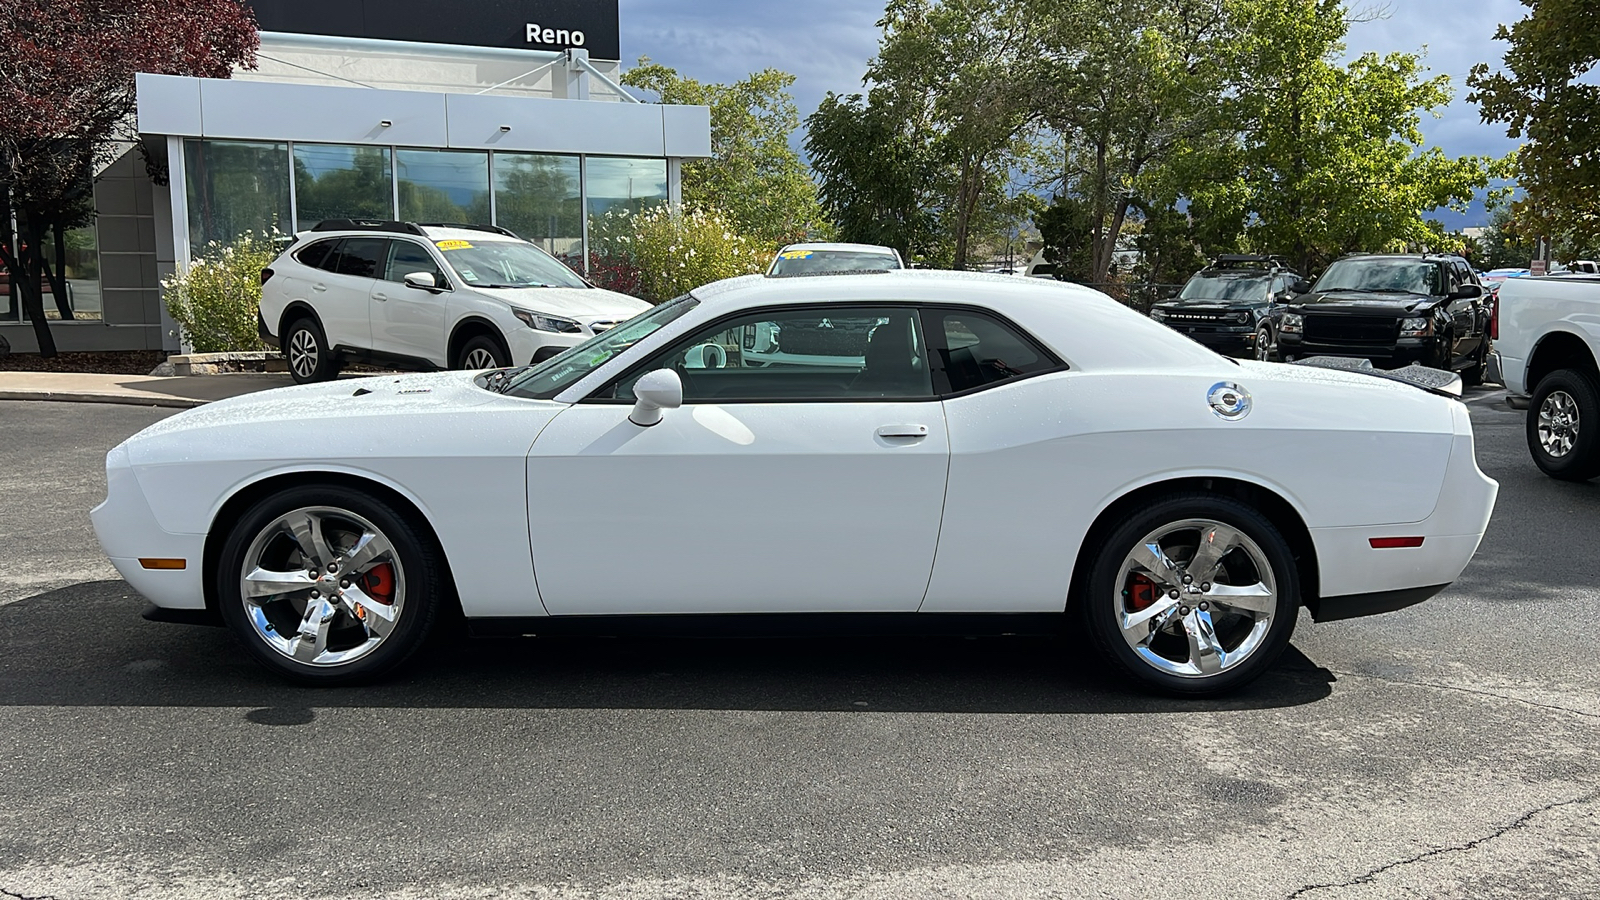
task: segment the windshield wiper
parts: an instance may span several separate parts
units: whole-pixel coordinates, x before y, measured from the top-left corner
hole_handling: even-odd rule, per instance
[[[496,370],[487,374],[485,378],[485,388],[496,393],[504,393],[515,376],[532,367],[531,364],[517,367]]]
[[[493,283],[491,284],[485,284],[475,285],[475,287],[498,289],[544,288],[548,288],[557,287],[555,285],[540,283],[503,284]]]

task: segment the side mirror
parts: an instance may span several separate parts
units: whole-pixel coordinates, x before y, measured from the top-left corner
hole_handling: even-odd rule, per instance
[[[438,288],[434,275],[427,272],[413,272],[405,275],[403,281],[409,287],[427,290],[434,290]]]
[[[1310,292],[1312,287],[1311,282],[1302,279],[1294,282],[1290,285],[1290,289],[1291,293],[1298,295],[1306,294]]]
[[[671,369],[659,369],[648,373],[638,379],[633,388],[636,399],[636,403],[629,415],[629,420],[636,425],[649,427],[659,423],[662,418],[662,409],[678,409],[683,403],[682,382],[677,372]]]
[[[1482,288],[1476,285],[1465,285],[1447,295],[1447,300],[1470,299],[1478,299],[1484,296],[1484,292]]]

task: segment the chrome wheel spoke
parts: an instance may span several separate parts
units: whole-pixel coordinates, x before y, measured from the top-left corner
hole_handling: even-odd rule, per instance
[[[1176,563],[1168,557],[1157,541],[1147,541],[1135,547],[1128,559],[1160,586],[1171,586],[1175,580],[1174,575],[1178,567]]]
[[[1151,634],[1170,622],[1170,614],[1180,605],[1180,600],[1163,596],[1150,606],[1138,612],[1123,614],[1121,626],[1126,638],[1137,643],[1147,642]],[[1160,619],[1153,630],[1150,626],[1150,621]]]
[[[394,629],[397,617],[397,611],[392,604],[380,603],[355,586],[343,590],[343,603],[348,612],[360,622],[371,637],[380,639],[388,636]]]
[[[337,614],[337,608],[323,598],[316,598],[309,601],[295,637],[291,643],[290,653],[295,660],[306,663],[313,663],[327,651],[328,637],[332,622]]]
[[[1259,582],[1252,585],[1241,586],[1214,584],[1205,596],[1212,604],[1253,613],[1271,615],[1277,610],[1277,598],[1273,590],[1264,583]]]
[[[1227,654],[1218,640],[1212,619],[1209,612],[1197,609],[1182,617],[1184,633],[1188,640],[1189,654],[1189,663],[1199,670],[1202,675],[1211,675],[1219,673],[1227,663]]]
[[[387,539],[377,533],[368,531],[362,534],[355,546],[350,549],[346,555],[345,572],[353,577],[366,573],[376,565],[391,558],[392,548]]]
[[[271,571],[258,566],[244,576],[244,595],[246,599],[257,600],[274,596],[295,594],[309,590],[315,582],[306,571]]]
[[[1187,571],[1195,580],[1205,582],[1214,580],[1222,559],[1230,552],[1239,546],[1242,537],[1239,532],[1229,526],[1218,523],[1211,523],[1200,530],[1200,542],[1194,556],[1187,567]]]
[[[319,567],[325,567],[335,556],[327,542],[324,534],[322,517],[317,514],[303,511],[287,518],[284,523],[294,538],[305,558]]]

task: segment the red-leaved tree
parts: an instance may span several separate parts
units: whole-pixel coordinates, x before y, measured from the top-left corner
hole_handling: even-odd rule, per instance
[[[55,343],[44,314],[42,285],[47,278],[63,318],[71,318],[60,262],[65,232],[93,221],[92,178],[137,139],[135,73],[148,73],[227,78],[235,66],[253,68],[259,39],[253,14],[243,0],[0,0],[0,258],[31,319],[42,356],[55,356]],[[54,240],[56,267],[51,268],[43,251],[47,240]],[[12,221],[21,240],[13,240]]]

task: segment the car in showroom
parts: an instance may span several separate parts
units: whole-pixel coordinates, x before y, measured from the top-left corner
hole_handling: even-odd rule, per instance
[[[334,379],[347,362],[361,362],[406,369],[483,369],[544,360],[649,308],[645,301],[593,286],[551,255],[507,230],[493,226],[443,225],[337,219],[324,221],[301,235],[262,272],[259,334],[265,343],[284,352],[292,378],[300,384]]]
[[[1149,317],[1225,355],[1272,360],[1276,351],[1276,339],[1283,306],[1296,297],[1293,290],[1303,279],[1278,257],[1253,255],[1222,255],[1187,281],[1175,299],[1153,305]]]
[[[1075,285],[976,273],[906,271],[809,279],[743,276],[693,290],[535,366],[486,371],[393,375],[279,389],[190,409],[143,430],[107,454],[108,497],[91,515],[105,553],[160,620],[226,622],[257,661],[292,680],[330,685],[376,678],[413,654],[441,613],[458,605],[476,633],[518,635],[668,629],[908,628],[975,632],[1067,631],[1084,637],[1134,683],[1187,696],[1230,690],[1260,675],[1285,649],[1302,606],[1320,621],[1372,615],[1423,601],[1455,579],[1477,550],[1498,490],[1476,465],[1472,428],[1454,375],[1324,369],[1227,359],[1095,291]],[[874,323],[829,350],[859,365],[745,366],[738,348],[747,327],[816,321]],[[725,348],[714,364],[685,362],[709,344]]]
[[[782,277],[833,274],[852,272],[897,270],[906,268],[898,251],[891,247],[854,243],[809,242],[786,245],[776,253],[766,272],[769,277]]]
[[[1331,263],[1313,285],[1283,309],[1278,330],[1278,354],[1287,361],[1316,355],[1365,359],[1380,367],[1400,367],[1416,364],[1459,373],[1469,386],[1482,383],[1491,355],[1489,294],[1464,258],[1448,255],[1420,254],[1363,254],[1344,257]]]

